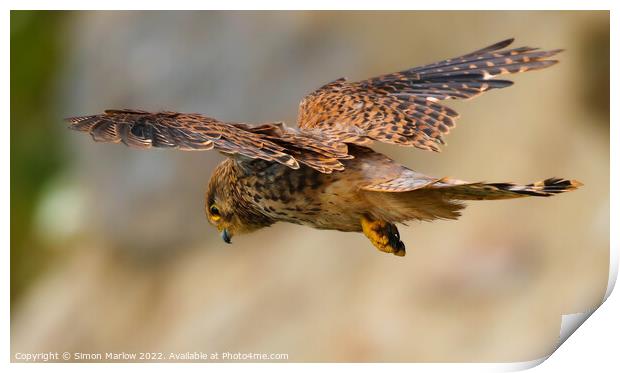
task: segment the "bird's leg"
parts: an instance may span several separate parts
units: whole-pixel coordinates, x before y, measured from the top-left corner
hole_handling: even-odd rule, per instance
[[[362,231],[376,248],[383,252],[390,253],[399,256],[404,256],[406,253],[405,246],[401,240],[397,227],[393,224],[382,220],[374,220],[364,215],[361,220]]]

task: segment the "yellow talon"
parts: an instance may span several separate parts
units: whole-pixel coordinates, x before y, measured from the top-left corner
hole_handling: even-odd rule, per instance
[[[382,252],[391,253],[398,256],[405,256],[406,253],[404,244],[400,241],[400,237],[397,229],[395,225],[381,220],[373,220],[365,216],[361,218],[362,231],[376,248]]]

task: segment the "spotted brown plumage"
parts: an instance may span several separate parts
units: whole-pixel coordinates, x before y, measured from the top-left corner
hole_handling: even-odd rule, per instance
[[[347,143],[367,144],[372,140],[388,143],[415,147],[426,150],[440,151],[439,145],[444,144],[443,135],[448,134],[459,115],[453,110],[436,102],[440,100],[472,98],[492,89],[508,87],[514,83],[510,81],[493,79],[497,76],[545,68],[559,62],[548,59],[562,50],[540,51],[535,48],[524,47],[506,50],[500,50],[511,44],[514,39],[508,39],[477,51],[455,58],[357,82],[348,82],[343,78],[331,82],[305,97],[299,108],[298,125],[304,130],[329,134]]]
[[[243,123],[227,123],[199,114],[186,114],[166,111],[155,113],[138,110],[106,110],[103,114],[68,118],[72,129],[89,132],[95,141],[116,143],[121,142],[131,147],[142,148],[160,147],[184,150],[209,150],[214,148],[227,155],[238,156],[252,159],[256,158],[275,162],[296,169],[301,163],[326,173],[343,169],[339,160],[349,158],[346,145],[341,143],[310,134],[299,133],[286,127],[283,123],[271,123],[254,126]]]
[[[505,199],[533,196],[545,197],[576,189],[581,185],[578,181],[554,178],[530,184],[467,182],[455,179],[430,177],[407,168],[367,147],[375,141],[439,151],[444,137],[454,126],[458,113],[437,101],[451,99],[469,99],[490,90],[510,86],[513,82],[494,78],[499,75],[542,69],[558,62],[550,58],[561,50],[543,51],[527,47],[504,49],[513,42],[509,39],[462,56],[357,82],[349,82],[342,78],[327,84],[306,96],[300,104],[297,130],[278,122],[256,125],[220,121],[200,114],[188,114],[166,111],[154,113],[138,110],[107,110],[102,114],[68,118],[72,129],[90,133],[94,141],[118,143],[141,149],[156,147],[186,150],[217,150],[230,157],[214,170],[206,192],[205,209],[209,222],[216,226],[227,244],[235,234],[251,232],[281,221],[325,229],[364,233],[378,250],[401,256],[405,255],[405,248],[395,224],[413,220],[456,219],[464,206],[461,201]]]

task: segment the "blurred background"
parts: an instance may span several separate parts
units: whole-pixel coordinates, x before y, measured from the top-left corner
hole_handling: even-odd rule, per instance
[[[12,11],[11,26],[11,351],[132,352],[246,352],[287,353],[290,361],[326,362],[389,361],[509,362],[534,359],[552,352],[557,342],[562,314],[581,312],[600,305],[607,285],[609,248],[609,13],[601,12],[53,12]],[[470,180],[529,182],[555,176],[579,179],[586,185],[579,191],[547,199],[471,202],[459,221],[414,223],[400,229],[409,254],[403,259],[377,252],[361,234],[322,231],[281,223],[225,245],[204,217],[203,194],[213,167],[224,158],[216,152],[138,151],[119,145],[93,143],[89,136],[67,130],[62,118],[116,108],[201,112],[223,120],[257,123],[278,120],[294,125],[299,101],[307,93],[336,78],[362,79],[466,53],[512,36],[516,45],[567,49],[558,57],[562,62],[550,69],[514,76],[515,85],[466,102],[447,103],[462,115],[442,154],[388,146],[375,147],[413,169],[434,176],[449,176]]]

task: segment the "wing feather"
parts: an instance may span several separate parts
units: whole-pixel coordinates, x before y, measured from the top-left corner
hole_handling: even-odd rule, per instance
[[[497,76],[541,69],[554,65],[559,61],[548,59],[562,50],[543,51],[529,47],[524,47],[502,50],[512,43],[514,39],[508,39],[465,55],[357,82],[348,82],[342,78],[327,84],[305,97],[301,102],[298,118],[298,125],[305,132],[317,134],[322,133],[329,137],[339,139],[343,142],[366,145],[374,141],[417,147],[425,150],[440,151],[439,144],[446,144],[442,136],[448,134],[458,116],[455,111],[436,102],[449,99],[470,99],[492,89],[504,88],[513,85],[512,81],[493,78]]]
[[[325,173],[345,169],[340,160],[352,158],[348,153],[346,144],[328,139],[324,139],[317,135],[305,134],[286,128],[283,123],[271,123],[254,126],[243,123],[227,123],[199,114],[187,114],[172,112],[162,112],[154,113],[138,110],[106,110],[103,114],[66,118],[72,129],[90,133],[93,139],[99,142],[122,143],[130,147],[145,149],[154,147],[161,148],[174,148],[187,151],[216,149],[227,155],[238,156],[242,159],[259,159],[279,163],[294,169],[298,168],[301,163]]]

